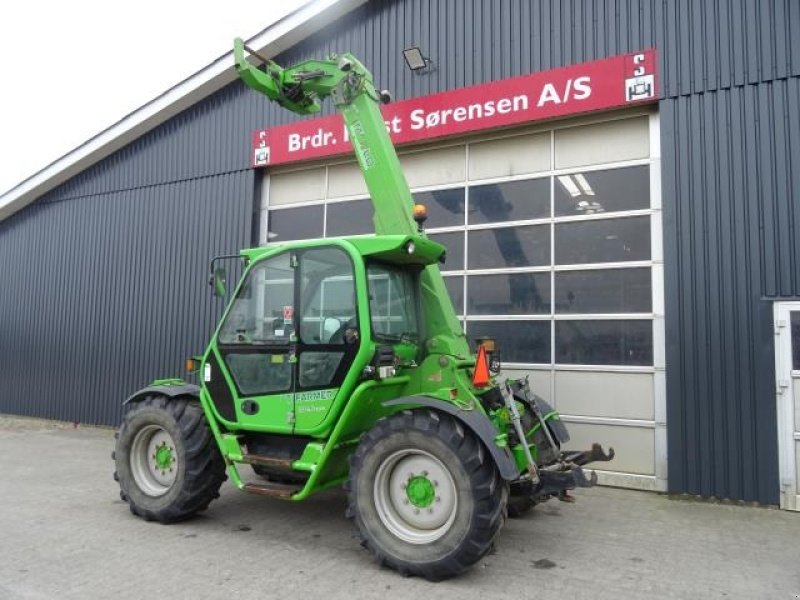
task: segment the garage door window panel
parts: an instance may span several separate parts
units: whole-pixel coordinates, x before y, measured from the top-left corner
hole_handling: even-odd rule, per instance
[[[615,219],[596,219],[576,222],[560,223],[555,224],[555,262],[559,265],[636,261],[650,261],[651,242],[649,216],[638,216]]]
[[[423,187],[462,183],[466,180],[465,145],[418,152],[413,152],[398,155],[407,181],[411,188],[419,188]]]
[[[576,127],[570,127],[554,130],[554,163],[556,170],[583,166],[650,158],[649,117],[635,117]]]
[[[468,313],[479,315],[503,315],[550,314],[550,273],[535,273],[525,272],[487,275],[469,275],[468,280]]]
[[[367,199],[342,202],[332,202],[327,205],[326,236],[330,237],[356,235],[374,233],[374,224],[373,219],[374,211],[371,201]]]
[[[603,269],[555,272],[555,313],[587,314],[652,313],[652,277],[650,268],[630,268],[628,269]]]
[[[528,135],[522,135],[469,144],[469,179],[474,180],[515,176],[547,171],[551,168],[551,136],[549,132]]]
[[[555,362],[561,364],[608,365],[653,366],[653,333],[652,320],[556,320],[555,325]]]
[[[551,360],[550,339],[551,324],[549,320],[535,321],[516,320],[512,321],[485,321],[467,321],[467,336],[473,346],[476,338],[488,336],[498,341],[498,350],[500,358],[503,362],[549,364]]]
[[[470,231],[468,240],[469,248],[469,269],[490,269],[511,268],[550,265],[550,225],[544,225],[527,226],[505,227]]]
[[[270,206],[274,207],[281,205],[296,204],[319,201],[325,199],[325,192],[326,168],[315,168],[295,171],[273,173],[270,178]]]
[[[328,176],[327,199],[350,197],[365,196],[369,193],[359,167],[356,162],[328,166]]]
[[[463,225],[465,221],[465,191],[463,187],[456,188],[415,192],[413,196],[415,203],[426,205],[428,217],[424,224],[426,228],[450,227]]]
[[[313,205],[289,209],[273,210],[269,212],[269,225],[268,242],[272,243],[292,240],[311,239],[323,237],[324,205]]]
[[[469,224],[481,224],[549,218],[550,214],[550,178],[549,178],[530,179],[487,184],[478,186],[471,186],[469,190]]]
[[[554,204],[555,216],[576,216],[625,211],[650,209],[649,166],[643,165],[616,169],[578,172],[556,176],[554,187]]]

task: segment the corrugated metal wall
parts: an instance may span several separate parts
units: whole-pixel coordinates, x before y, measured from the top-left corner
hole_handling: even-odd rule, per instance
[[[279,57],[284,64],[337,51],[353,51],[371,67],[378,83],[402,99],[651,47],[658,48],[661,91],[664,214],[666,266],[669,474],[671,490],[774,503],[778,492],[770,298],[800,296],[797,237],[798,127],[800,56],[800,4],[795,0],[604,0],[373,0]],[[106,406],[104,381],[116,386],[112,403],[140,381],[118,383],[119,359],[106,371],[92,369],[76,378],[102,378],[91,394],[59,398],[64,375],[43,375],[27,363],[44,348],[49,334],[68,340],[77,302],[74,280],[62,277],[54,288],[47,261],[37,257],[44,246],[59,258],[73,251],[89,264],[103,237],[87,230],[77,211],[102,204],[122,240],[127,219],[136,228],[147,222],[148,210],[160,215],[163,204],[182,204],[170,190],[194,185],[214,221],[194,212],[169,212],[175,228],[204,232],[178,248],[155,246],[178,262],[196,255],[201,276],[207,256],[248,239],[252,180],[239,171],[248,165],[250,131],[291,121],[296,118],[234,83],[51,193],[48,199],[65,200],[63,208],[36,204],[0,226],[3,282],[11,276],[20,295],[39,299],[37,319],[18,320],[19,305],[8,292],[3,295],[2,332],[14,326],[13,344],[0,337],[0,358],[4,361],[25,343],[31,348],[24,361],[15,359],[14,384],[1,380],[0,411],[26,406],[16,390],[31,387],[41,415],[109,422],[117,413]],[[142,264],[129,261],[123,278],[114,285],[116,307],[94,297],[96,309],[135,316],[135,334],[173,340],[150,365],[163,364],[169,373],[189,348],[194,350],[204,336],[188,325],[175,326],[172,312],[154,298],[148,312],[125,304],[132,288],[126,281],[147,281]],[[87,337],[97,356],[129,356],[130,336],[104,337],[99,332]],[[415,76],[405,68],[400,50],[415,43],[436,62],[433,73]],[[106,206],[99,198],[117,197],[153,184],[164,193],[149,204],[138,196]],[[206,289],[174,290],[199,303],[202,318],[213,318]],[[214,185],[224,180],[223,188],[234,208],[212,197]],[[216,233],[215,222],[232,232],[214,246],[207,237]],[[115,272],[110,261],[100,260],[99,272]],[[62,309],[58,297],[70,298],[69,308]],[[41,332],[24,339],[27,326]],[[70,222],[58,211],[76,211]],[[242,198],[234,191],[241,177]],[[137,238],[126,243],[130,255]],[[76,229],[64,232],[65,222]]]
[[[800,205],[797,191],[800,187],[800,78],[794,77],[701,94],[683,96],[661,103],[664,197],[669,464],[670,489],[705,495],[778,503],[778,477],[772,300],[800,297]]]
[[[0,295],[0,412],[91,423],[117,423],[121,415],[121,400],[156,377],[182,376],[184,358],[202,351],[223,304],[211,294],[206,281],[210,256],[230,253],[249,243],[254,173],[246,170],[217,176],[80,197],[41,201],[0,223],[0,279],[3,291]]]

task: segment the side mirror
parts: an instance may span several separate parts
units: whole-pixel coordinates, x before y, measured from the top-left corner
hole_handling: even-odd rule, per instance
[[[222,267],[218,267],[213,270],[208,283],[213,286],[213,292],[216,297],[224,298],[227,292],[226,285],[226,270]]]

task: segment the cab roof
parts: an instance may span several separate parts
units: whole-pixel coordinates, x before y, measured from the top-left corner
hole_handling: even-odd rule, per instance
[[[354,248],[357,253],[363,256],[396,264],[409,264],[426,265],[436,263],[443,259],[446,249],[443,245],[433,241],[422,235],[363,235],[359,236],[328,238],[312,240],[305,240],[273,244],[255,248],[243,249],[240,254],[250,260],[256,260],[265,255],[271,255],[282,249],[302,248],[322,246],[344,242]]]

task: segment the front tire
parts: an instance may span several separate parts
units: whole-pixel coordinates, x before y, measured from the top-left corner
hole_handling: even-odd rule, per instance
[[[201,408],[195,399],[187,398],[168,398],[162,395],[152,395],[132,405],[124,417],[123,422],[116,436],[117,440],[113,456],[116,468],[114,475],[120,486],[121,498],[128,502],[132,513],[145,519],[169,523],[183,520],[206,508],[212,500],[219,496],[219,489],[225,478],[225,465]]]
[[[348,517],[354,520],[363,544],[384,564],[404,574],[422,576],[435,581],[457,575],[482,558],[491,548],[496,534],[504,522],[508,490],[488,452],[480,441],[468,428],[451,416],[427,409],[400,412],[381,420],[364,436],[352,459],[348,488]]]

